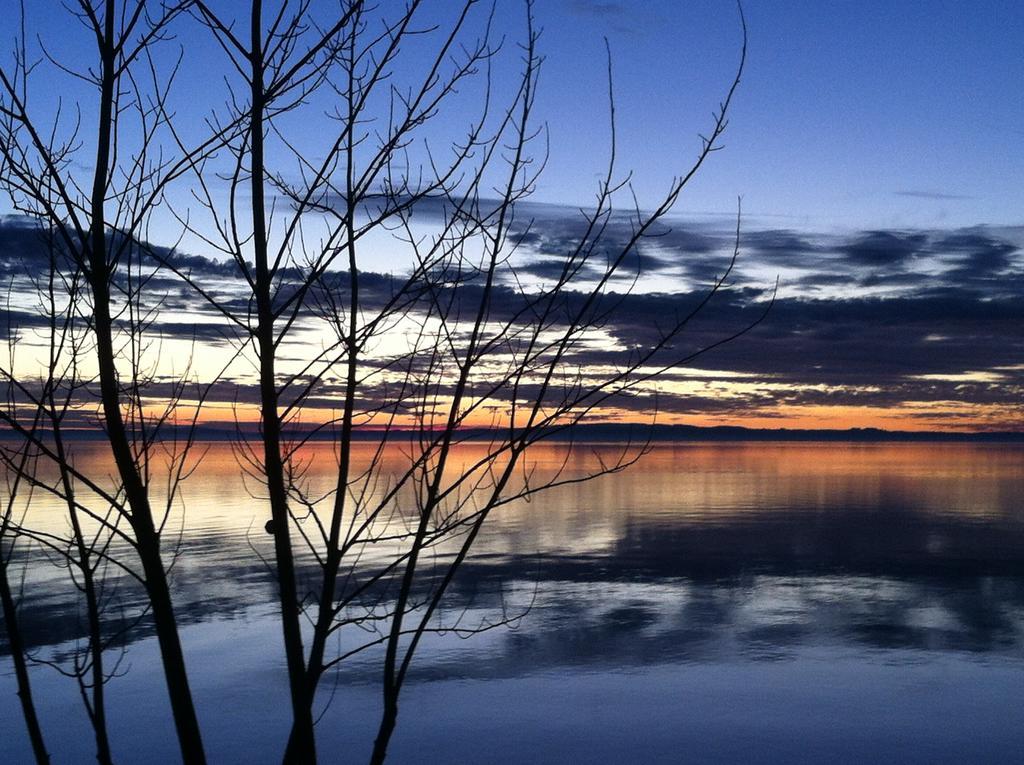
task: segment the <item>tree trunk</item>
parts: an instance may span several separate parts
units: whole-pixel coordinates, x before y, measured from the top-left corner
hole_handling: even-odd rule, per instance
[[[260,361],[261,419],[265,471],[271,511],[282,625],[293,715],[293,732],[284,756],[287,763],[316,763],[316,755],[311,700],[307,689],[305,657],[299,620],[300,612],[292,546],[290,539],[290,519],[281,453],[281,434],[275,366],[275,332],[272,299],[272,276],[269,268],[264,186],[264,118],[265,102],[262,39],[262,1],[253,0],[251,18],[251,182],[257,316],[257,339]]]
[[[396,726],[398,710],[397,700],[390,699],[385,701],[385,706],[378,732],[371,757],[370,765],[381,765],[385,762],[388,744]]]
[[[7,563],[0,560],[0,601],[2,601],[2,611],[7,633],[18,686],[18,694],[35,758],[38,765],[49,765],[50,759],[44,741],[33,699],[25,656],[25,649],[17,619],[16,609],[7,574]]]
[[[105,0],[104,38],[101,42],[102,68],[97,151],[91,199],[88,243],[89,279],[93,302],[93,323],[103,411],[108,439],[131,513],[131,524],[135,534],[161,653],[169,696],[183,761],[189,765],[200,765],[206,762],[171,600],[166,573],[160,554],[160,543],[153,519],[148,493],[134,460],[120,407],[120,393],[113,347],[110,296],[111,267],[107,261],[107,240],[104,204],[107,192],[112,139],[116,69],[114,37],[115,0]]]

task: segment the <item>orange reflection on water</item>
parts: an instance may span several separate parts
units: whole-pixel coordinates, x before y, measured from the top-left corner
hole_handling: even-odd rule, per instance
[[[927,513],[988,517],[1016,514],[1024,480],[1024,447],[1017,445],[940,443],[919,444],[869,443],[730,442],[658,444],[635,465],[620,473],[553,489],[527,501],[503,507],[493,513],[491,545],[505,533],[520,534],[517,544],[552,550],[583,547],[614,538],[624,523],[671,517],[674,523],[714,523],[781,510],[814,514],[835,506],[874,507],[896,505]],[[233,446],[218,442],[196,445],[197,470],[182,487],[182,501],[174,506],[175,522],[187,533],[236,533],[261,528],[269,513],[259,482],[244,474]],[[562,470],[561,479],[573,479],[615,460],[623,448],[612,444],[570,446],[555,443],[530,448],[527,459],[535,486]],[[337,480],[336,451],[330,443],[312,443],[299,452],[309,493],[329,493]],[[74,444],[76,468],[108,487],[113,470],[107,446],[99,443]],[[36,492],[29,518],[32,522],[54,530],[65,525],[63,506],[53,497]],[[379,493],[410,464],[407,447],[396,444],[383,450],[379,468],[382,478],[373,490]],[[454,472],[487,456],[487,444],[472,443],[456,446],[450,467]],[[366,468],[378,449],[374,442],[357,442],[352,453],[356,473]],[[158,502],[165,488],[159,469],[153,471],[152,491]],[[79,499],[102,509],[83,489]]]

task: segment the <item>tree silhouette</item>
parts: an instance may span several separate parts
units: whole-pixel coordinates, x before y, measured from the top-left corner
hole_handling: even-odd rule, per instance
[[[0,182],[17,210],[35,219],[62,264],[51,269],[66,294],[49,303],[51,362],[43,380],[27,381],[12,362],[2,371],[13,393],[0,417],[22,442],[5,460],[12,475],[63,500],[73,524],[83,516],[99,537],[75,529],[74,561],[85,573],[102,560],[135,578],[143,588],[159,642],[183,760],[205,761],[172,603],[163,528],[196,461],[191,457],[204,400],[228,369],[251,363],[259,429],[237,427],[238,468],[258,482],[268,512],[292,721],[285,762],[316,761],[315,722],[321,680],[357,652],[380,653],[382,712],[371,761],[383,763],[398,717],[400,694],[424,636],[435,633],[471,634],[509,622],[518,613],[474,624],[444,618],[445,598],[492,512],[553,488],[625,470],[648,450],[640,437],[583,475],[537,466],[529,448],[551,438],[567,439],[606,405],[650,392],[659,375],[745,333],[759,320],[700,344],[686,340],[686,328],[726,284],[739,248],[703,294],[601,365],[588,365],[582,350],[601,342],[639,276],[639,255],[719,142],[746,55],[746,27],[737,71],[694,157],[653,205],[641,206],[616,155],[611,53],[608,59],[610,151],[601,182],[570,243],[547,255],[556,264],[549,278],[534,278],[521,265],[534,228],[523,208],[547,161],[546,131],[534,116],[541,63],[532,2],[524,2],[519,43],[478,0],[437,8],[420,1],[378,8],[353,0],[326,9],[307,0],[251,5],[239,18],[204,0],[170,3],[79,0],[78,15],[96,39],[95,66],[87,70],[56,63],[94,87],[96,131],[35,117],[27,99],[34,68],[21,44],[11,69],[0,70]],[[168,372],[152,363],[164,295],[155,277],[171,277],[214,316],[230,352],[217,370]],[[167,51],[175,28],[189,29],[180,56],[196,46],[218,47],[229,97],[209,112],[182,113],[169,96],[179,65]],[[64,412],[92,401],[117,470],[113,487],[76,469],[59,433]],[[147,228],[154,217],[175,223],[181,235],[215,254],[233,290],[217,289],[176,250],[151,242]],[[305,447],[313,440],[331,442],[337,464],[333,486],[310,479]],[[102,694],[102,637],[97,606],[92,640],[92,692]],[[28,521],[4,525],[4,533],[47,543]],[[60,481],[48,484],[33,470],[39,459],[57,465]],[[452,106],[476,98],[472,117],[446,117]],[[82,153],[92,158],[89,182],[80,182]],[[356,456],[356,442],[370,434],[370,453]],[[93,511],[83,492],[113,511]],[[78,328],[62,330],[60,315]]]

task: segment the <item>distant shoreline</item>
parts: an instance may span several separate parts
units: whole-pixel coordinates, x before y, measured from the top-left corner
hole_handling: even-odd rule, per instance
[[[598,423],[575,426],[571,434],[565,431],[550,434],[543,439],[548,442],[607,443],[639,442],[667,443],[710,442],[811,442],[886,443],[1024,443],[1024,431],[894,431],[872,428],[832,429],[748,428],[737,426],[719,426],[709,427],[662,424],[651,425]],[[240,432],[230,425],[199,425],[194,440],[205,442],[236,440]],[[487,441],[503,435],[502,429],[463,429],[459,441]],[[65,429],[65,438],[77,441],[104,441],[102,430]],[[355,441],[373,441],[379,439],[380,431],[365,429],[352,433]],[[397,442],[415,435],[416,431],[405,429],[393,429],[390,437]],[[0,441],[21,440],[6,427],[0,433]],[[333,440],[330,433],[310,435],[310,442],[321,442]],[[184,428],[168,431],[165,440],[185,437]],[[255,428],[245,428],[241,432],[249,438],[259,438]]]

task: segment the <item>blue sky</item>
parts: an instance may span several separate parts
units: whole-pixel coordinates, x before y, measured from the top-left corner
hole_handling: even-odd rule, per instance
[[[679,211],[692,216],[732,214],[740,195],[750,222],[819,231],[1021,223],[1024,206],[1024,95],[1024,59],[1018,46],[1024,37],[1024,3],[878,0],[746,0],[743,5],[749,28],[749,59],[721,152],[695,180]],[[608,150],[608,128],[604,37],[613,51],[621,168],[633,170],[641,201],[652,202],[694,155],[710,118],[736,69],[741,37],[738,9],[730,0],[536,0],[535,16],[543,32],[539,48],[544,57],[537,114],[551,132],[551,156],[535,200],[579,205],[591,198]],[[226,63],[215,45],[189,33],[187,59],[179,77],[178,95],[186,92],[189,106],[217,107]],[[89,54],[89,34],[61,10],[57,27],[48,2],[28,3],[29,25],[65,61]],[[509,33],[505,62],[515,62],[511,42],[522,37],[524,12],[520,0],[497,0],[497,27]],[[44,97],[71,99],[73,86],[51,66],[42,66],[36,76],[55,85]],[[248,3],[229,0],[212,4],[228,14],[237,5],[241,18]],[[446,111],[446,127],[471,115],[456,108]],[[5,18],[17,17],[16,0],[0,0]],[[451,9],[427,3],[428,16]],[[84,99],[84,117],[89,123],[89,98]]]
[[[743,4],[749,27],[749,60],[725,140],[726,148],[699,178],[681,204],[684,212],[730,212],[741,194],[747,213],[798,228],[928,227],[1020,222],[1024,208],[1024,101],[1018,84],[1024,81],[1024,61],[1019,46],[1024,34],[1024,4],[1009,2],[788,2],[749,0]],[[552,164],[537,197],[550,201],[586,200],[607,140],[602,37],[607,35],[613,50],[622,153],[649,197],[667,182],[673,169],[696,151],[696,136],[726,87],[737,60],[740,35],[736,6],[726,1],[601,2],[596,0],[550,0],[537,4],[545,60],[540,107],[552,131]]]

